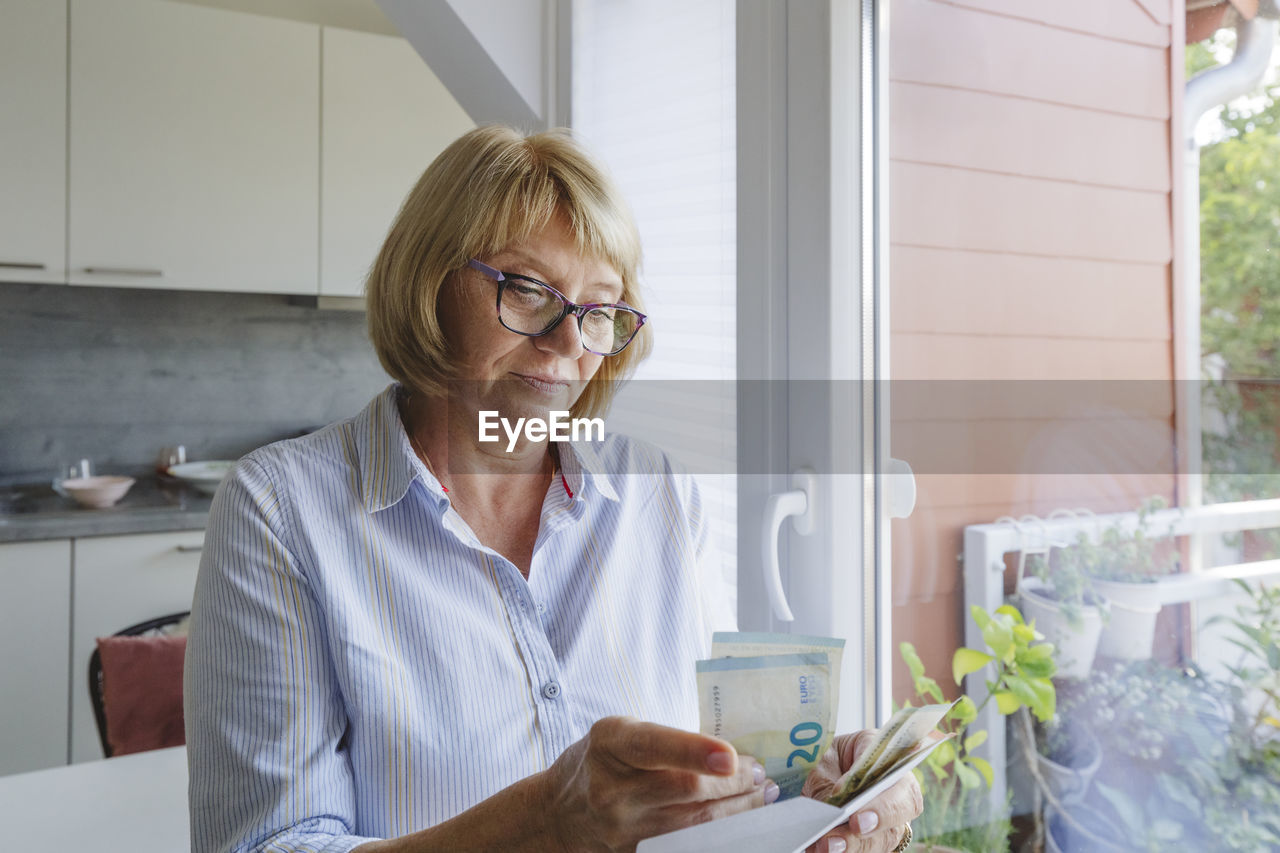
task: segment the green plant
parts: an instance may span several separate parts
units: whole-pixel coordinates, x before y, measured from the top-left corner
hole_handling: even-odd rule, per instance
[[[1093,786],[1097,794],[1086,805],[1091,817],[1111,828],[1095,838],[1083,836],[1088,843],[1101,844],[1097,837],[1132,850],[1184,849],[1228,853],[1280,849],[1280,589],[1238,584],[1250,597],[1232,616],[1215,619],[1233,629],[1229,639],[1241,652],[1226,681],[1211,679],[1194,667],[1177,668],[1146,661],[1096,668],[1087,681],[1065,686],[1059,693],[1059,715],[1092,730],[1103,745],[1104,763]]]
[[[1150,517],[1153,512],[1167,507],[1167,503],[1162,497],[1154,496],[1143,502],[1137,509],[1137,523],[1131,531],[1115,525],[1105,528],[1095,544],[1082,535],[1072,548],[1064,549],[1063,560],[1064,564],[1076,564],[1083,573],[1094,579],[1133,583],[1151,582],[1176,570],[1178,563],[1178,554],[1170,532],[1159,536],[1152,536],[1149,530]]]
[[[1065,684],[1059,692],[1059,713],[1051,724],[1039,726],[1033,735],[1029,721],[1019,731],[1024,750],[1032,737],[1041,753],[1080,746],[1062,741],[1085,739],[1096,743],[1103,759],[1082,804],[1056,799],[1041,776],[1033,769],[1040,793],[1058,816],[1058,831],[1068,833],[1063,843],[1088,846],[1080,849],[1158,851],[1170,849],[1195,849],[1204,845],[1190,843],[1196,824],[1185,803],[1194,796],[1185,780],[1185,764],[1195,750],[1212,751],[1222,743],[1222,705],[1214,693],[1220,688],[1193,668],[1176,669],[1149,660],[1095,667],[1087,680]]]
[[[995,674],[985,681],[985,693],[977,703],[967,694],[961,696],[940,726],[954,737],[937,748],[915,772],[924,792],[925,810],[913,824],[921,846],[942,845],[973,851],[1007,851],[1010,827],[1008,803],[992,804],[988,794],[994,775],[991,765],[973,752],[985,742],[989,732],[970,728],[982,710],[991,702],[1005,716],[1027,707],[1041,721],[1052,718],[1056,709],[1056,691],[1051,678],[1056,670],[1053,647],[1009,604],[990,613],[975,605],[970,614],[981,631],[986,651],[963,647],[952,655],[952,676],[958,686],[965,676],[993,665]],[[903,642],[899,650],[911,673],[915,695],[920,701],[941,702],[945,698],[937,682],[926,675],[923,664],[911,643]]]
[[[1216,688],[1195,668],[1177,669],[1149,660],[1130,662],[1116,662],[1096,666],[1087,679],[1060,689],[1059,716],[1094,733],[1113,765],[1122,760],[1130,767],[1145,773],[1156,772],[1177,759],[1170,749],[1204,727],[1204,721],[1217,714],[1220,706],[1214,695]]]
[[[1152,536],[1149,530],[1151,513],[1168,506],[1163,498],[1154,495],[1137,508],[1137,522],[1132,531],[1119,524],[1104,528],[1095,541],[1082,531],[1071,545],[1052,549],[1049,555],[1034,553],[1027,556],[1026,570],[1045,584],[1043,593],[1057,602],[1069,625],[1076,631],[1082,630],[1084,607],[1096,606],[1105,620],[1109,618],[1104,599],[1094,586],[1100,580],[1136,583],[1150,582],[1177,569],[1178,553],[1171,535]]]
[[[1250,738],[1258,745],[1274,745],[1279,749],[1280,727],[1280,587],[1269,587],[1264,584],[1254,587],[1239,579],[1234,582],[1250,597],[1248,603],[1238,606],[1235,617],[1217,617],[1209,623],[1224,622],[1234,627],[1240,636],[1229,637],[1228,641],[1240,649],[1242,654],[1238,664],[1227,667],[1242,688],[1254,691],[1252,719],[1247,723]]]
[[[1098,782],[1096,787],[1103,800],[1110,806],[1121,836],[1112,840],[1123,842],[1128,850],[1143,850],[1153,853],[1171,849],[1179,849],[1186,840],[1188,829],[1185,823],[1170,816],[1185,814],[1185,801],[1191,795],[1187,787],[1173,777],[1163,775],[1157,778],[1156,789],[1140,800],[1121,789]]]
[[[1210,622],[1224,622],[1234,628],[1237,635],[1227,638],[1242,651],[1239,662],[1228,667],[1233,679],[1226,686],[1232,710],[1227,736],[1218,743],[1202,744],[1198,754],[1186,767],[1199,808],[1195,811],[1201,818],[1212,849],[1238,851],[1280,848],[1280,588],[1261,585],[1255,587],[1236,581],[1250,599],[1238,607],[1234,617],[1220,617]]]
[[[1084,572],[1078,561],[1057,559],[1051,560],[1043,554],[1030,554],[1027,558],[1027,570],[1046,585],[1039,592],[1057,603],[1069,626],[1078,633],[1084,626],[1083,612],[1085,607],[1096,607],[1105,619],[1106,613],[1104,600],[1093,591],[1091,576]],[[1087,539],[1081,534],[1082,545],[1088,545]]]

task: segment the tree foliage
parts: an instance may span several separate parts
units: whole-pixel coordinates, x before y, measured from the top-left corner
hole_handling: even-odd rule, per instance
[[[1280,377],[1280,259],[1280,118],[1280,86],[1266,88],[1261,97],[1222,108],[1218,113],[1222,131],[1217,140],[1201,148],[1200,188],[1201,238],[1202,353],[1222,355],[1231,376]],[[1188,71],[1203,69],[1214,57],[1202,43],[1188,49]]]
[[[1277,425],[1280,421],[1280,395],[1240,384],[1237,380],[1280,378],[1280,85],[1268,85],[1256,96],[1239,100],[1219,109],[1212,140],[1201,148],[1200,175],[1202,355],[1220,360],[1227,381],[1207,384],[1204,402],[1223,417],[1227,430],[1213,429],[1203,437],[1209,495],[1223,501],[1275,496],[1277,465]],[[1187,48],[1187,77],[1218,64],[1214,49],[1224,44],[1202,43]]]

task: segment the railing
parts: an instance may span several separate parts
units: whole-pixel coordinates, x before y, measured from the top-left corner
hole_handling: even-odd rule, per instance
[[[1024,522],[1005,522],[967,526],[964,538],[964,558],[966,646],[983,648],[983,637],[968,613],[974,603],[990,611],[1004,603],[1005,555],[1012,553],[1041,551],[1075,541],[1081,532],[1095,542],[1104,529],[1115,527],[1131,531],[1139,526],[1137,512],[1110,515],[1065,517]],[[1229,533],[1280,527],[1280,499],[1211,505],[1192,509],[1167,509],[1148,514],[1145,529],[1177,536]],[[1158,579],[1156,599],[1163,606],[1205,600],[1237,592],[1233,579],[1263,581],[1280,579],[1280,559],[1220,567]],[[994,706],[985,707],[974,726],[988,731],[988,741],[980,748],[996,773],[991,793],[994,803],[1005,802],[1007,751],[1004,720]],[[967,676],[966,691],[971,695],[982,694],[984,669]]]

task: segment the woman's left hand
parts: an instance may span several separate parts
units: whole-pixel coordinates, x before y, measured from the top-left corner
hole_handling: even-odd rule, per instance
[[[922,793],[913,773],[908,775],[874,799],[866,808],[852,815],[847,823],[836,828],[808,848],[807,853],[888,853],[900,845],[909,822],[921,814],[923,807]],[[831,794],[838,780],[854,763],[859,755],[872,741],[875,732],[868,730],[857,733],[837,736],[831,747],[810,774],[804,785],[803,795],[822,800]]]

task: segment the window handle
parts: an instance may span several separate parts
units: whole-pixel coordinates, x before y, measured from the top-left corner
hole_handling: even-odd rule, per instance
[[[794,529],[801,535],[811,534],[815,527],[813,508],[815,476],[810,469],[801,469],[793,473],[791,481],[792,490],[769,495],[765,503],[762,530],[763,581],[775,616],[781,621],[795,621],[781,581],[778,553],[778,542],[783,522],[790,516]]]
[[[890,518],[906,518],[910,516],[915,506],[917,494],[916,482],[911,468],[906,461],[890,458],[885,469],[885,505],[886,515]]]

